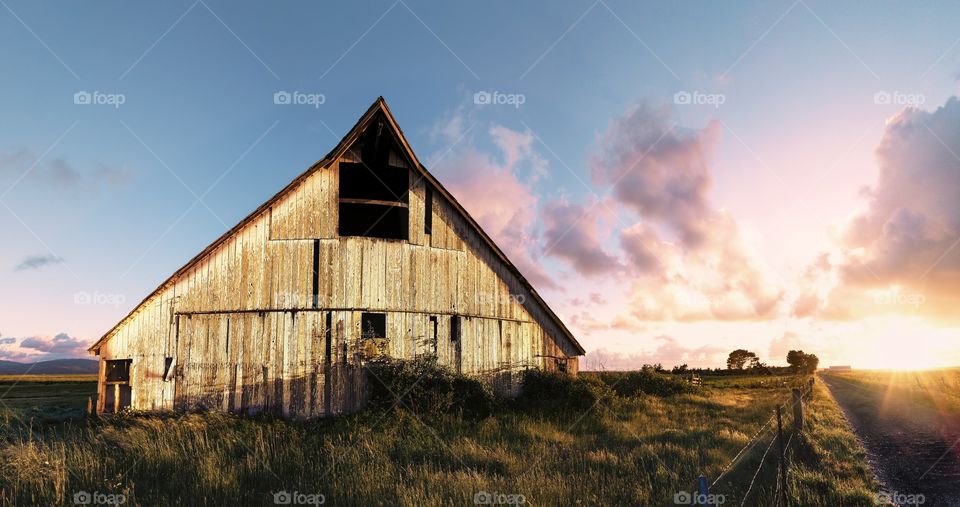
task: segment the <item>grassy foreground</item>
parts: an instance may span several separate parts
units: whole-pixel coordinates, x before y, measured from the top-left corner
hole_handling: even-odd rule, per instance
[[[540,505],[675,505],[675,495],[694,491],[696,479],[702,472],[712,482],[770,418],[775,405],[786,399],[788,379],[723,378],[691,393],[649,395],[622,389],[631,379],[587,374],[577,388],[600,394],[598,402],[581,405],[583,399],[548,406],[501,402],[486,416],[416,414],[403,408],[369,410],[344,417],[310,421],[239,417],[221,414],[127,415],[112,418],[38,422],[37,414],[10,407],[3,412],[0,452],[0,505],[70,505],[78,492],[122,495],[126,505],[273,505],[275,494],[297,492],[302,503],[324,499],[327,505],[471,505],[500,493],[499,501]],[[864,463],[862,451],[825,389],[819,383],[807,414],[807,431],[791,441],[790,495],[794,505],[874,505],[876,487]],[[725,505],[739,505],[773,435],[768,426],[712,492],[725,495]],[[753,485],[747,505],[771,505],[776,482],[775,445]]]

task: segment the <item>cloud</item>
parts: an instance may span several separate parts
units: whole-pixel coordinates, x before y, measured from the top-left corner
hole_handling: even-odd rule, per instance
[[[661,335],[654,338],[658,345],[652,352],[646,352],[627,354],[616,352],[603,348],[598,348],[587,353],[583,361],[583,370],[630,370],[637,369],[646,364],[652,364],[659,363],[668,368],[685,363],[694,366],[700,366],[718,363],[723,361],[724,350],[719,347],[708,345],[695,348],[684,347],[674,338],[665,335]]]
[[[669,123],[669,111],[642,103],[628,109],[622,117],[615,119],[599,138],[597,150],[590,158],[591,173],[594,184],[610,186],[616,204],[639,214],[640,220],[620,231],[619,243],[634,281],[629,310],[639,320],[765,320],[776,316],[784,292],[774,284],[747,242],[735,218],[727,212],[716,207],[711,200],[712,178],[709,158],[719,138],[719,125],[713,121],[700,131],[682,130]]]
[[[30,349],[45,353],[51,356],[81,356],[85,354],[86,350],[86,345],[78,339],[70,336],[65,333],[60,333],[53,337],[34,336],[22,339],[20,343],[20,348]]]
[[[91,170],[81,170],[63,158],[55,158],[48,161],[40,160],[28,147],[20,146],[0,151],[0,175],[19,178],[22,176],[32,181],[62,189],[113,187],[123,186],[131,181],[133,177],[133,172],[125,166],[120,167],[103,163],[97,163]]]
[[[49,255],[31,255],[26,257],[12,269],[15,271],[21,271],[39,269],[48,266],[58,264],[64,262],[63,258],[51,254]]]
[[[591,172],[594,183],[601,186],[612,186],[614,196],[621,202],[633,208],[646,218],[660,222],[674,230],[685,245],[698,247],[708,233],[704,220],[711,212],[708,194],[713,184],[708,165],[708,156],[719,137],[720,127],[715,121],[699,132],[684,132],[669,123],[669,110],[655,109],[643,102],[627,110],[626,114],[614,120],[599,140],[599,149],[591,159]]]
[[[544,254],[558,257],[568,262],[578,273],[589,276],[607,274],[622,267],[615,256],[604,251],[597,222],[599,212],[597,203],[587,207],[572,203],[564,198],[559,198],[546,203],[540,211],[544,227]]]
[[[535,179],[545,163],[532,149],[533,137],[530,133],[520,133],[495,124],[487,133],[502,156],[500,160],[476,149],[469,139],[461,140],[463,119],[447,120],[433,130],[450,143],[462,141],[444,157],[438,167],[431,169],[442,174],[441,180],[467,211],[496,242],[528,280],[539,288],[556,288],[560,287],[548,274],[539,261],[538,246],[540,242],[537,215],[538,197],[522,178]]]
[[[802,313],[830,319],[851,319],[876,314],[920,313],[942,319],[958,319],[955,309],[960,302],[960,99],[953,97],[932,113],[909,107],[889,120],[876,153],[879,171],[876,183],[865,191],[867,210],[855,215],[849,223],[841,241],[839,257],[833,269],[826,273],[838,278],[828,294],[821,296],[815,310]],[[810,310],[813,306],[804,300],[807,304],[794,311]]]
[[[770,361],[781,361],[785,362],[787,353],[791,350],[802,350],[805,348],[810,349],[811,347],[801,339],[799,335],[793,332],[787,331],[781,337],[771,340],[769,348],[769,355]]]
[[[86,355],[86,344],[77,338],[69,336],[65,333],[60,333],[53,337],[43,336],[34,336],[20,339],[18,344],[18,339],[13,337],[0,337],[0,360],[5,360],[23,362],[33,362],[53,359],[77,357],[82,357]]]

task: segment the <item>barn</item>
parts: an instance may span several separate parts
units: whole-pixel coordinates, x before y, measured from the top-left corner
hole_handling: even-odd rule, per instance
[[[419,162],[382,97],[378,98],[332,151],[180,268],[88,349],[99,358],[97,412],[206,409],[242,413],[271,412],[301,418],[348,412],[362,407],[369,377],[366,365],[379,357],[413,358],[427,355],[460,372],[487,377],[500,392],[516,392],[521,371],[533,368],[577,372],[582,346],[526,279],[444,186]]]

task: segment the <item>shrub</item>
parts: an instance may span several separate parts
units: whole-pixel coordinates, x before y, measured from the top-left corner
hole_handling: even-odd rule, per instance
[[[681,379],[657,371],[649,367],[645,367],[640,370],[621,372],[603,372],[598,374],[599,379],[616,392],[618,396],[627,397],[646,395],[665,397],[680,394],[694,392],[693,386]]]
[[[371,408],[386,410],[395,409],[407,409],[419,416],[436,417],[448,414],[459,414],[477,417],[485,417],[494,409],[495,399],[491,386],[479,379],[456,373],[444,366],[438,364],[434,357],[409,360],[390,358],[379,359],[369,365],[368,386],[368,403]]]
[[[525,372],[521,394],[517,400],[518,404],[523,407],[556,411],[571,410],[580,412],[589,409],[598,403],[611,401],[614,393],[608,386],[598,379],[588,376],[573,376],[563,373],[538,370],[530,370]]]

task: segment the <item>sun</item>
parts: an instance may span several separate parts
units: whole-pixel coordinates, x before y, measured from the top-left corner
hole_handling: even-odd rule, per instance
[[[900,371],[929,369],[948,366],[951,359],[945,354],[943,330],[930,325],[921,319],[914,317],[890,316],[883,319],[882,325],[866,343],[870,343],[851,362],[862,368],[900,370]]]

